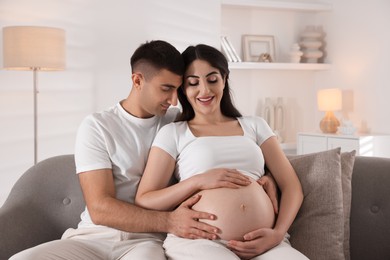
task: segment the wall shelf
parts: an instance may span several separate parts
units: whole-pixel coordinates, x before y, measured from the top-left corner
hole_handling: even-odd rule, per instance
[[[229,62],[229,68],[232,69],[237,69],[248,70],[252,69],[257,70],[302,70],[313,71],[330,70],[331,66],[330,64],[318,63],[274,63],[254,62]]]
[[[247,7],[253,7],[267,9],[293,10],[298,11],[322,12],[327,11],[332,11],[332,5],[328,3],[314,2],[302,2],[294,1],[292,2],[276,0],[274,1],[268,0],[221,0],[222,5],[226,6]]]

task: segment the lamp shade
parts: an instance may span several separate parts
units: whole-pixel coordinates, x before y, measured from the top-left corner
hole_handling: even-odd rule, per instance
[[[48,27],[26,26],[11,26],[3,28],[3,65],[5,69],[16,70],[31,70],[35,69],[40,70],[65,70],[65,32],[63,29]]]
[[[331,88],[333,89],[322,89],[317,92],[317,97],[318,109],[321,111],[334,111],[341,110],[342,108],[342,94],[341,90],[336,88]]]

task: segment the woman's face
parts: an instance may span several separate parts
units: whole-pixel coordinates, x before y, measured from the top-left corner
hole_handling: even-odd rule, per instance
[[[184,92],[189,102],[193,108],[196,115],[206,115],[216,113],[220,113],[220,104],[223,94],[225,83],[224,79],[217,68],[212,67],[209,63],[203,60],[194,60],[190,65],[186,71],[184,77]]]

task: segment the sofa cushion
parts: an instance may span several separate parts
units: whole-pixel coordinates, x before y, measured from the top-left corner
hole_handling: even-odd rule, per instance
[[[343,244],[344,246],[344,250],[345,260],[350,260],[350,217],[351,207],[352,187],[351,183],[352,175],[354,165],[356,150],[351,152],[347,152],[341,153],[341,169],[343,200],[344,224],[344,240]]]
[[[289,230],[291,245],[311,259],[322,260],[334,259],[332,260],[344,259],[344,222],[343,201],[341,171],[341,167],[340,148],[335,149],[322,152],[296,156],[288,156],[288,157],[300,180],[304,195],[304,199],[301,207],[294,221]]]

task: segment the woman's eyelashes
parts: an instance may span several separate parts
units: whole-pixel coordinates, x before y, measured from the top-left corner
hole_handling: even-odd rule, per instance
[[[195,78],[191,78],[187,80],[189,86],[197,86],[199,84],[199,80]]]
[[[199,80],[197,79],[188,79],[187,82],[188,85],[191,86],[198,86],[199,84]],[[218,78],[213,76],[214,77],[211,77],[207,78],[207,82],[211,84],[214,84],[218,82]]]
[[[208,78],[207,79],[208,82],[214,84],[212,83],[217,83],[218,81],[218,77],[215,75],[213,75]]]

